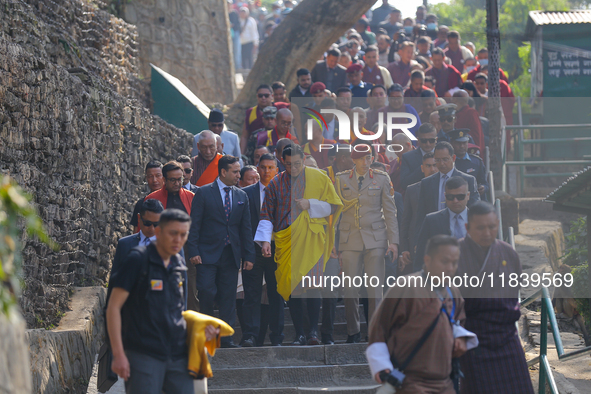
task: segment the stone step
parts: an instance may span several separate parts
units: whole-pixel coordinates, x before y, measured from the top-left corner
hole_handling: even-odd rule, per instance
[[[212,389],[262,388],[297,387],[341,387],[374,386],[368,364],[349,364],[347,365],[328,365],[273,367],[259,368],[238,368],[214,370],[214,377],[208,380],[208,386]]]
[[[215,376],[218,371],[226,369],[245,368],[286,367],[361,364],[366,363],[365,350],[368,344],[361,343],[357,344],[338,344],[330,346],[291,346],[223,349],[216,350],[215,356],[209,359]]]
[[[372,386],[346,387],[285,387],[279,388],[231,389],[208,389],[209,394],[321,394],[325,393],[338,394],[375,394],[380,385],[374,385]]]
[[[334,326],[333,338],[336,340],[346,340],[348,336],[347,331],[347,324],[343,322],[344,323],[335,323]],[[293,324],[286,324],[283,331],[284,337],[284,344],[290,344],[295,338],[295,329]],[[238,327],[235,327],[235,333],[233,337],[235,343],[239,343],[242,339],[242,332],[241,328],[237,323]],[[360,324],[361,335],[362,341],[367,334],[367,324],[364,322]],[[269,330],[267,330],[267,335],[265,339],[265,344],[270,344],[269,334]],[[319,324],[319,330],[318,335],[321,336],[320,329],[322,324]]]

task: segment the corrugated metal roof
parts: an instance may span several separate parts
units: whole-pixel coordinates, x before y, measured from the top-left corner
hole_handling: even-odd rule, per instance
[[[530,11],[529,15],[533,22],[537,25],[564,24],[578,24],[591,23],[591,10],[576,10],[574,11]]]
[[[591,212],[591,166],[585,168],[581,171],[568,179],[564,183],[551,193],[543,200],[546,202],[552,202],[556,206],[561,206],[566,207],[584,212]]]

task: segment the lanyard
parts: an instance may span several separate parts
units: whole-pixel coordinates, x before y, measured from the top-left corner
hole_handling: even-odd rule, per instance
[[[454,320],[456,304],[455,305],[455,300],[449,287],[446,287],[447,292],[449,296],[452,301],[452,309],[451,314],[448,314],[445,304],[445,298],[440,296],[438,292],[437,294],[442,303],[441,311],[445,313],[449,320],[452,325],[455,324],[455,320]]]

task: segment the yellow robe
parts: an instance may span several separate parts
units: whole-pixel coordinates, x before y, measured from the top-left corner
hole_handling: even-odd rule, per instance
[[[309,213],[305,209],[289,227],[274,234],[276,248],[275,252],[277,288],[278,293],[287,301],[292,292],[301,281],[302,276],[306,275],[323,256],[323,267],[325,267],[334,245],[335,234],[333,222],[329,224],[328,218],[310,218]],[[305,167],[305,186],[303,199],[315,199],[340,207],[333,216],[338,218],[342,203],[336,192],[332,182],[325,172],[313,168]]]
[[[230,336],[234,334],[233,328],[223,321],[213,317],[188,310],[183,312],[183,316],[187,324],[187,344],[189,348],[188,361],[188,372],[194,377],[199,377],[203,376],[209,378],[213,376],[210,364],[206,352],[206,348],[211,356],[215,356],[215,350],[220,346],[221,336]],[[205,329],[208,324],[220,329],[220,334],[216,337],[206,342]]]

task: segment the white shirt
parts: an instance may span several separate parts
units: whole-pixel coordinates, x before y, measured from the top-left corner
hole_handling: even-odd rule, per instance
[[[261,210],[264,202],[265,196],[265,194],[266,186],[259,182],[260,192],[260,206]]]
[[[444,205],[445,203],[445,196],[442,192],[442,187],[444,180],[444,175],[448,176],[445,180],[446,181],[450,179],[455,168],[454,166],[451,171],[446,174],[442,174],[440,172],[439,188],[439,192],[438,206],[437,204],[438,209],[441,209],[441,203],[442,201]]]
[[[303,89],[299,84],[298,86],[299,90],[303,96],[304,95],[305,95],[307,91],[307,89]]]
[[[216,180],[217,183],[220,191],[222,202],[222,206],[226,205],[225,204],[226,191],[223,189],[230,186],[227,185],[220,180],[219,177]],[[229,192],[230,208],[232,205],[232,190],[230,190]]]
[[[336,116],[332,121],[327,123],[328,128],[323,131],[323,136],[324,138],[334,140],[334,133],[336,121],[335,122]]]
[[[249,16],[246,20],[240,19],[240,23],[242,30],[240,36],[240,40],[241,44],[253,43],[258,46],[259,40],[259,35],[256,21],[253,17]]]
[[[455,236],[454,231],[456,220],[455,218],[457,214],[453,212],[448,208],[447,208],[449,212],[450,218],[450,228],[451,234]],[[467,216],[468,211],[467,207],[459,214],[462,219],[461,223],[466,224],[468,219]],[[465,237],[466,233],[465,226],[462,226],[463,233],[462,235],[464,236],[457,238],[459,239]]]
[[[187,184],[183,186],[185,189],[191,191],[191,186],[192,186],[190,182],[187,183]]]
[[[434,151],[427,152],[423,150],[423,149],[419,147],[420,151],[421,151],[422,155],[423,156],[428,153],[433,153]]]
[[[140,239],[139,246],[146,246],[155,241],[156,239],[155,235],[149,238],[145,236],[141,230],[140,229],[139,236],[140,234]],[[148,242],[145,241],[147,240]]]

